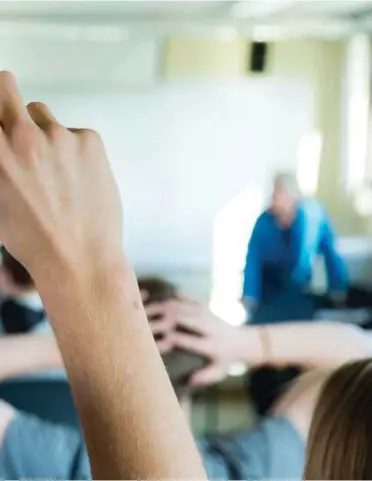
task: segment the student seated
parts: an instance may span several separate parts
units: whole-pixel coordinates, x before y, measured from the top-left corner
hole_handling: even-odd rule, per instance
[[[226,375],[232,362],[243,362],[252,367],[264,365],[282,366],[295,361],[308,370],[282,397],[271,414],[259,422],[250,430],[206,437],[198,440],[197,445],[210,479],[251,479],[276,478],[301,479],[304,466],[306,440],[318,391],[323,381],[332,369],[349,360],[362,358],[372,352],[372,344],[369,336],[359,328],[336,323],[286,323],[274,326],[253,326],[233,327],[216,318],[206,307],[193,300],[183,299],[147,305],[148,317],[158,317],[153,323],[155,331],[167,339],[169,349],[176,347],[193,352],[197,355],[210,360],[207,366],[196,372],[190,378],[190,385],[202,385],[221,381]],[[90,476],[89,464],[82,437],[73,430],[44,422],[37,418],[14,411],[9,405],[1,404],[0,425],[2,429],[3,443],[0,449],[0,477],[10,478],[31,477],[43,478],[86,479]],[[57,359],[51,354],[56,347],[51,337],[42,336],[52,361]],[[28,336],[28,343],[23,342],[22,349],[27,351],[40,336]],[[176,332],[169,327],[177,323],[183,330]],[[0,341],[0,362],[2,352],[1,343],[13,339],[16,335]],[[13,342],[13,353],[18,350],[17,344]]]

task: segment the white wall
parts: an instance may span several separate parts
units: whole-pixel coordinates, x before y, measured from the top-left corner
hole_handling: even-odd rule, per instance
[[[86,26],[85,30],[61,24],[58,30],[55,25],[48,26],[30,24],[22,37],[21,32],[14,32],[14,38],[0,27],[0,42],[7,47],[2,49],[0,60],[0,69],[13,71],[21,85],[35,85],[57,89],[68,87],[72,89],[78,85],[87,88],[121,88],[125,85],[147,85],[152,83],[158,72],[159,57],[161,52],[161,42],[150,39],[129,39],[112,37],[112,33],[106,34],[106,41],[99,40],[105,32],[93,27]]]
[[[212,255],[212,239],[215,218],[233,198],[243,191],[250,193],[261,191],[272,174],[279,168],[294,168],[299,141],[312,127],[312,93],[305,84],[276,80],[254,79],[241,84],[212,86],[205,84],[154,86],[144,89],[97,93],[89,93],[71,89],[67,92],[30,88],[26,89],[26,100],[40,99],[49,103],[60,120],[70,126],[91,126],[103,135],[125,205],[125,240],[128,255],[137,266],[210,267]],[[238,211],[245,219],[237,219],[238,224],[251,225],[262,204],[258,197],[251,198],[243,195]],[[223,237],[219,244],[228,242],[230,247],[246,244],[235,237],[240,228],[232,222],[225,226],[220,221],[216,234]]]

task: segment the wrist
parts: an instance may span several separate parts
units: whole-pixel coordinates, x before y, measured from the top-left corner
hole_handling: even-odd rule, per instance
[[[34,270],[33,277],[38,290],[52,322],[54,312],[65,312],[67,317],[68,308],[78,305],[80,309],[90,308],[94,309],[97,304],[108,304],[113,305],[129,297],[140,305],[141,301],[135,277],[132,269],[124,255],[121,253],[115,256],[95,260],[83,259],[73,262],[62,259],[51,259],[47,267]]]
[[[238,357],[237,361],[245,364],[251,367],[259,366],[264,364],[265,360],[264,351],[262,341],[261,331],[260,327],[256,326],[248,326],[250,325],[240,327],[237,337],[237,357]]]
[[[58,289],[66,287],[75,286],[74,287],[87,285],[98,282],[102,279],[110,278],[114,280],[121,280],[131,269],[122,251],[118,250],[117,252],[103,253],[105,252],[95,253],[86,252],[82,255],[70,255],[44,254],[39,255],[36,263],[29,268],[30,272],[38,288],[41,288],[57,282],[54,287],[58,286]]]

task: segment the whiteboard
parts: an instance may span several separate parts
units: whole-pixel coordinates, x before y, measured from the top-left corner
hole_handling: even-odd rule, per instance
[[[88,92],[71,89],[67,92],[33,88],[26,90],[27,100],[41,100],[49,103],[59,120],[69,126],[88,126],[99,131],[103,137],[124,203],[125,223],[125,248],[134,265],[183,267],[210,266],[212,259],[214,222],[218,214],[232,199],[243,191],[266,190],[268,179],[279,169],[295,169],[298,145],[301,139],[313,126],[313,93],[308,84],[289,80],[259,78],[240,83],[210,84],[155,85],[145,89]],[[251,219],[262,206],[262,199],[257,197],[256,205],[252,206],[252,198],[247,206],[247,219]]]

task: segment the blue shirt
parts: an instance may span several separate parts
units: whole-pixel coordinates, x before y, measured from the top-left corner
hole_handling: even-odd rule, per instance
[[[267,210],[257,219],[249,244],[244,275],[243,296],[258,302],[284,290],[302,290],[310,285],[315,258],[320,254],[324,257],[327,274],[328,285],[329,291],[344,292],[348,287],[348,275],[346,265],[337,251],[335,244],[335,235],[329,218],[323,206],[315,199],[307,199],[300,204],[293,223],[288,229],[279,226],[274,215]]]

